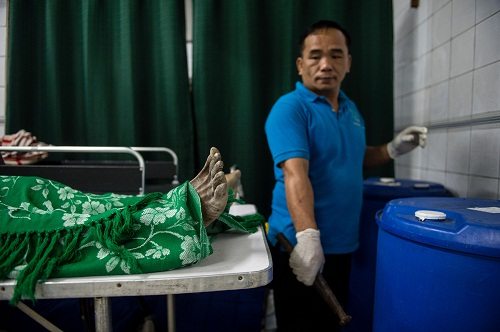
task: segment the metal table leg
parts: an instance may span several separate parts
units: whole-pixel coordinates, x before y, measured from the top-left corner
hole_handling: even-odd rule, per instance
[[[49,331],[54,332],[61,332],[63,331],[42,316],[28,306],[22,302],[18,302],[17,306],[20,310],[33,319],[38,323],[44,327]]]
[[[96,332],[107,332],[111,331],[111,324],[112,318],[110,309],[109,298],[103,297],[96,297],[94,300],[94,304],[95,324]]]
[[[167,306],[168,328],[168,332],[175,332],[175,310],[174,295],[172,294],[167,294]]]

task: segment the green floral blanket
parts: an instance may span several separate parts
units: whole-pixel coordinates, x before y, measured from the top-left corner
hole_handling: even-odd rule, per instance
[[[260,214],[242,217],[229,215],[229,207],[235,200],[231,190],[225,212],[208,228],[204,227],[199,196],[190,183],[186,182],[166,193],[152,193],[147,195],[131,196],[111,194],[98,195],[81,192],[58,182],[36,177],[0,176],[0,279],[17,278],[16,287],[10,303],[16,304],[22,297],[34,299],[36,283],[51,277],[65,277],[147,273],[170,270],[193,264],[210,255],[212,251],[210,236],[231,228],[246,232],[255,232],[264,219]]]

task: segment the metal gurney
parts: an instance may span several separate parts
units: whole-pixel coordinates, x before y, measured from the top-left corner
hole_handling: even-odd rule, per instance
[[[95,277],[56,279],[49,280],[37,286],[36,293],[37,298],[50,298],[91,297],[95,298],[96,316],[96,324],[97,330],[109,330],[111,320],[108,301],[110,296],[124,296],[170,294],[192,292],[248,288],[264,285],[270,281],[271,268],[269,257],[262,230],[254,234],[221,234],[214,243],[214,254],[198,264],[190,267],[168,272],[151,273],[147,274],[106,277]],[[11,296],[14,285],[14,281],[0,282],[0,299],[7,299]],[[264,253],[262,262],[255,260],[253,253]],[[218,253],[222,254],[222,260],[215,260],[210,265],[211,259],[216,259]],[[239,239],[232,245],[230,240],[235,237]],[[244,247],[244,241],[250,241],[249,247]],[[245,249],[241,252],[239,248]],[[217,248],[222,248],[219,252]]]

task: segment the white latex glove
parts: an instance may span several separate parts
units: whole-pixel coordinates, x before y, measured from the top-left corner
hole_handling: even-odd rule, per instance
[[[427,127],[410,126],[399,133],[392,141],[387,144],[387,149],[389,156],[393,159],[399,156],[409,152],[418,146],[425,147],[427,136]]]
[[[320,234],[319,230],[308,228],[308,229],[301,231],[296,234],[297,244],[290,255],[289,264],[297,278],[297,280],[308,286],[313,284],[317,274],[323,267],[325,260],[323,251],[320,240]]]

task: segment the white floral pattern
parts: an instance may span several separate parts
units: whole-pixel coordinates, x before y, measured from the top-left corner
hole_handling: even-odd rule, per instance
[[[153,242],[154,248],[150,249],[146,251],[145,256],[152,256],[151,258],[155,259],[159,259],[164,257],[170,254],[170,250],[167,248],[165,248]]]
[[[57,191],[59,195],[59,199],[63,201],[67,199],[71,199],[75,197],[74,195],[76,192],[77,191],[69,187],[63,187],[65,188],[61,188]]]
[[[84,202],[82,206],[82,210],[84,214],[95,215],[100,214],[106,211],[105,205],[98,201],[92,201],[88,202]]]
[[[121,245],[121,249],[126,251],[128,256],[123,256],[122,250],[114,251],[107,244],[97,241],[95,237],[89,236],[80,244],[78,249],[85,258],[85,263],[91,261],[92,266],[101,266],[102,272],[110,274],[121,274],[138,273],[129,265],[131,257],[136,260],[142,270],[167,270],[195,263],[210,253],[210,244],[205,233],[204,242],[200,241],[200,233],[205,231],[202,220],[194,220],[191,212],[187,211],[187,184],[175,188],[133,214],[134,222],[131,227],[132,237]],[[101,216],[112,216],[141,200],[143,196],[132,196],[108,194],[104,195],[97,195],[80,192],[57,182],[41,178],[32,178],[28,188],[31,192],[27,195],[35,199],[31,201],[19,201],[18,205],[6,205],[2,200],[3,208],[13,220],[29,220],[34,222],[45,216],[46,220],[54,223],[55,218],[59,218],[60,225],[67,228],[76,227],[98,221]],[[0,196],[16,191],[14,187],[21,177],[0,176]]]
[[[182,242],[181,247],[183,250],[180,257],[182,260],[183,264],[190,264],[195,262],[199,260],[200,258],[198,254],[193,249],[199,246],[199,242],[197,237],[193,237],[187,236],[185,238],[184,236],[184,241]]]
[[[88,218],[91,215],[87,214],[73,214],[65,213],[62,218],[64,221],[63,226],[68,227],[84,224],[84,223]]]

